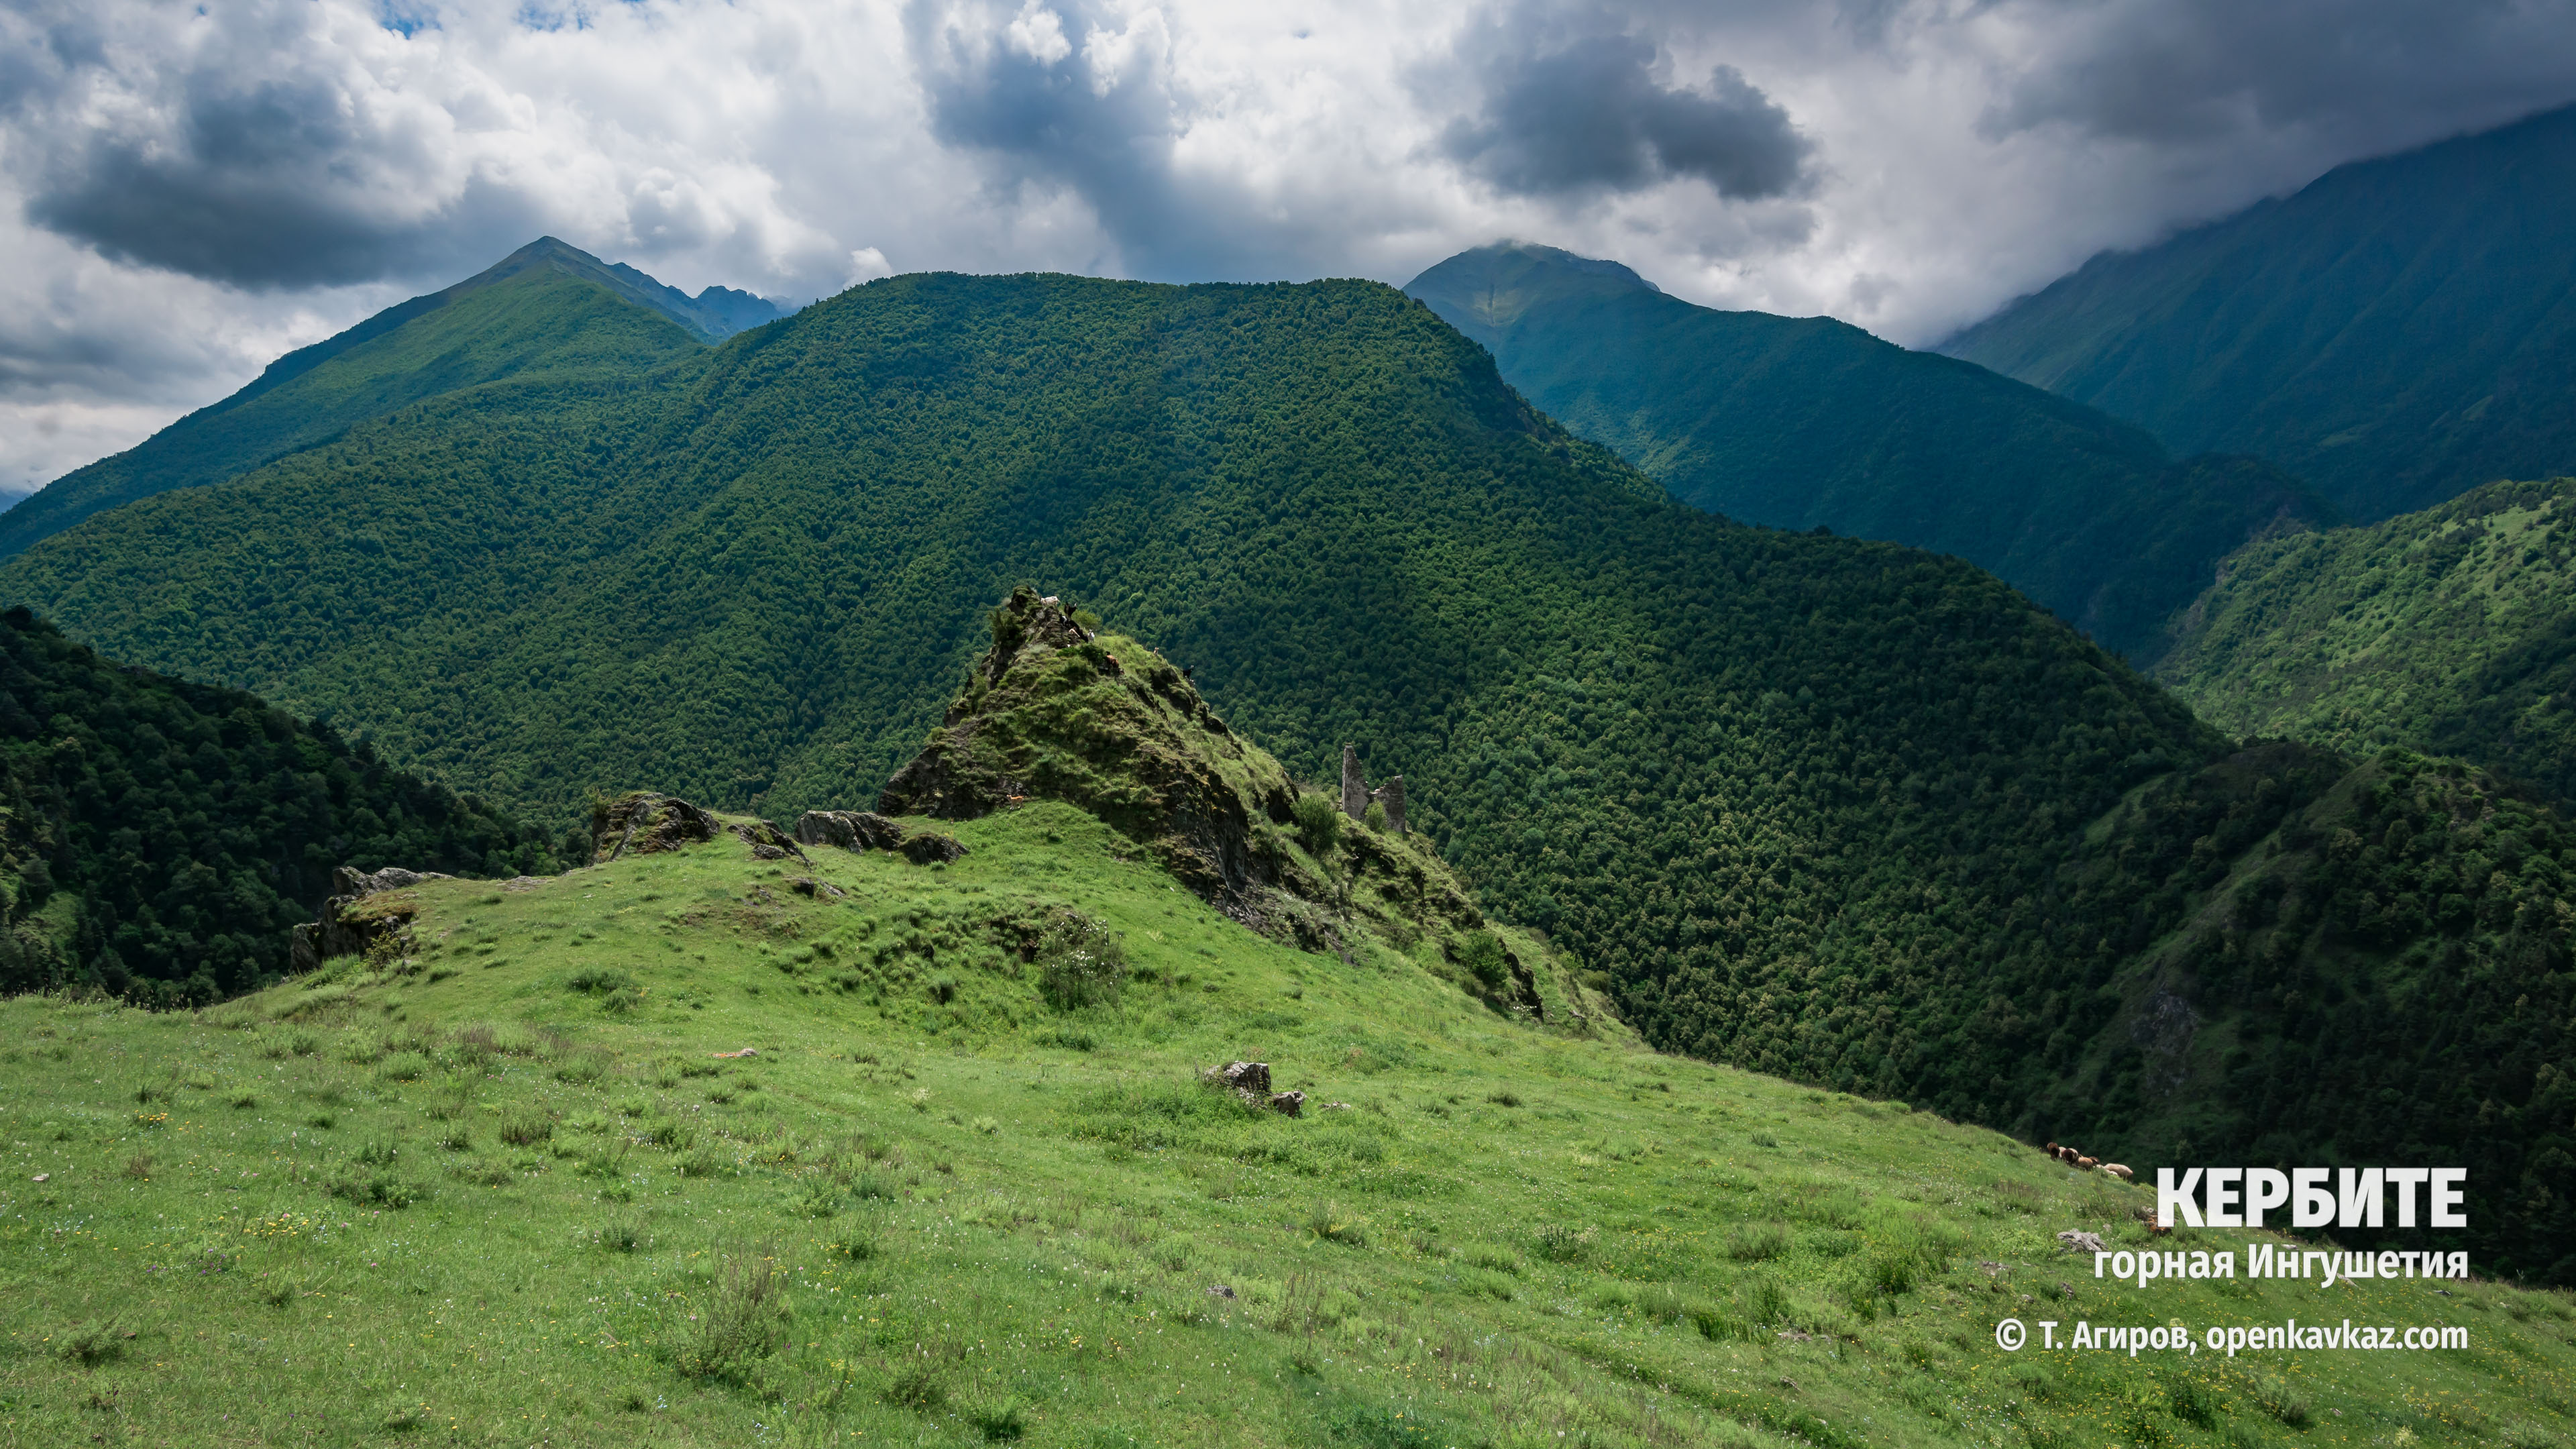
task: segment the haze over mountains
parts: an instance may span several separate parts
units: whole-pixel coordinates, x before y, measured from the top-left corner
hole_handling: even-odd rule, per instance
[[[1578,434],[1619,452],[1685,502],[1749,522],[1793,529],[1819,527],[1956,554],[1991,570],[2117,651],[2134,656],[2158,645],[2166,619],[2206,587],[2216,560],[2262,532],[2331,522],[2335,513],[2291,476],[2248,458],[2200,457],[2176,464],[2146,431],[1955,359],[1904,350],[1838,320],[1709,310],[1666,295],[1621,265],[1518,242],[1463,253],[1416,277],[1406,290],[1488,349],[1511,384]]]
[[[2338,167],[2300,191],[2135,253],[2110,253],[1943,343],[1942,350],[2142,425],[2179,451],[2219,450],[2255,455],[2299,475],[2342,510],[2366,522],[2425,507],[2486,482],[2576,473],[2576,175],[2576,107],[2396,156]]]

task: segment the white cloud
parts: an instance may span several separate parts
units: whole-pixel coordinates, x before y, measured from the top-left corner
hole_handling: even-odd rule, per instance
[[[1011,49],[1036,61],[1042,66],[1052,66],[1072,53],[1073,47],[1065,35],[1061,17],[1035,0],[1029,1],[1007,27],[1005,33]]]
[[[1622,259],[1673,292],[1710,304],[1841,315],[1902,341],[1926,342],[2110,245],[2131,245],[2306,181],[2327,167],[2576,99],[2576,0],[2279,0],[1889,0],[1420,5],[1381,0],[841,0],[433,1],[392,27],[370,0],[0,0],[0,217],[0,293],[0,487],[84,460],[241,384],[277,353],[474,270],[544,231],[693,291],[712,282],[799,300],[901,269],[1065,270],[1180,280],[1365,275],[1396,282],[1459,248],[1513,235]],[[1568,145],[1517,122],[1542,104],[1596,128]]]

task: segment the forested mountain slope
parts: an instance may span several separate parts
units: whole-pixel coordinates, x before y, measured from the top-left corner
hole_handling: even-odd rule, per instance
[[[1506,381],[1577,434],[1619,452],[1685,502],[1747,522],[1884,539],[1959,555],[1988,569],[2133,660],[2158,643],[2165,620],[2207,585],[2214,562],[2255,535],[2326,521],[2333,513],[2292,478],[2251,460],[2209,457],[2175,465],[2151,436],[2131,425],[1958,360],[1905,350],[1837,320],[1709,310],[1664,294],[1623,266],[1514,242],[1463,252],[1418,276],[1406,289],[1492,352]]]
[[[711,287],[694,300],[625,265],[610,266],[553,238],[542,238],[471,279],[395,306],[330,339],[286,355],[233,396],[181,419],[134,448],[72,472],[0,516],[0,558],[103,509],[170,489],[214,483],[337,436],[351,426],[427,397],[500,379],[544,376],[632,377],[777,313],[775,306],[747,294]]]
[[[147,1005],[201,1004],[264,984],[288,970],[288,929],[315,914],[341,864],[391,865],[476,876],[555,869],[550,843],[501,814],[387,765],[365,741],[352,748],[329,729],[297,720],[249,695],[116,667],[19,610],[0,615],[0,993],[88,982]]]
[[[1942,344],[1942,350],[2143,425],[2180,452],[2211,449],[2256,455],[2297,473],[2344,512],[2368,522],[2431,505],[2487,481],[2576,473],[2576,107],[2563,109],[2490,132],[2335,169],[2300,191],[2136,253],[2109,253]]]
[[[2197,986],[2162,954],[2301,811],[2384,835],[2389,821],[2334,793],[2350,764],[2315,752],[2245,759],[2168,695],[1971,565],[1890,544],[1762,530],[1697,511],[1526,407],[1476,345],[1397,292],[1367,283],[1179,288],[1067,278],[926,276],[875,282],[626,387],[519,381],[422,403],[225,488],[167,495],[101,515],[0,567],[0,588],[128,658],[221,676],[374,733],[389,756],[502,800],[558,810],[643,782],[730,809],[865,806],[938,719],[998,597],[1031,580],[1160,648],[1208,699],[1305,779],[1328,778],[1349,741],[1374,775],[1404,774],[1416,825],[1507,917],[1539,927],[1609,986],[1656,1044],[2039,1133],[2110,1133],[2174,1104],[2069,1094],[2074,1073],[2123,1070],[2120,1044]],[[2423,1007],[2470,1041],[2516,996],[2546,1001],[2563,988],[2567,934],[2552,877],[2479,878],[2467,919],[2359,909],[2402,890],[2365,854],[2326,858],[2299,898],[2352,901],[2285,939],[2304,991],[2367,991],[2392,961],[2456,946],[2494,964],[2478,990]],[[2462,1133],[2483,1101],[2534,1097],[2510,1060],[2431,1055],[2391,1074],[2439,1108],[2390,1130]],[[2529,1191],[2551,1117],[2479,1135],[2481,1182]],[[2249,1143],[2287,1121],[2221,1102],[2193,1142]],[[2566,1247],[2498,1237],[2517,1266],[2554,1265]],[[2513,848],[2555,871],[2565,845],[2547,827]]]
[[[2237,733],[2290,735],[2360,750],[2393,744],[2473,759],[2567,801],[2576,801],[2576,535],[2576,480],[2490,484],[2442,505],[2364,528],[2335,530],[2259,542],[2227,561],[2223,579],[2178,622],[2176,642],[2158,672],[2214,724]]]

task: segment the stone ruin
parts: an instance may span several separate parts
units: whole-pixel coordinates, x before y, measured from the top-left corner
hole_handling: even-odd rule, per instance
[[[1391,776],[1374,791],[1366,786],[1355,747],[1346,743],[1342,751],[1340,808],[1352,820],[1363,820],[1368,805],[1373,802],[1383,806],[1389,831],[1400,836],[1407,833],[1404,780],[1401,775]]]

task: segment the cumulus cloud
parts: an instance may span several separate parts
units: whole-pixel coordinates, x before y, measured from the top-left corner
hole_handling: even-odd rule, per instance
[[[1460,0],[1444,8],[1361,0],[493,0],[0,0],[0,485],[50,476],[235,388],[274,355],[480,268],[543,231],[692,291],[713,282],[798,301],[895,271],[1055,269],[1176,281],[1360,275],[1398,282],[1453,251],[1511,234],[1625,261],[1669,291],[1715,305],[1840,315],[1903,342],[1925,343],[2108,246],[2132,246],[2308,181],[2327,168],[2576,100],[2576,0],[1838,0]]]
[[[1443,131],[1441,149],[1448,157],[1504,191],[1550,197],[1637,190],[1672,178],[1697,178],[1730,197],[1757,198],[1781,195],[1799,184],[1811,147],[1784,110],[1730,65],[1715,66],[1701,87],[1664,84],[1655,76],[1660,53],[1656,42],[1627,28],[1623,17],[1601,9],[1564,17],[1527,3],[1472,24],[1457,57],[1482,96],[1473,113],[1457,118]]]

